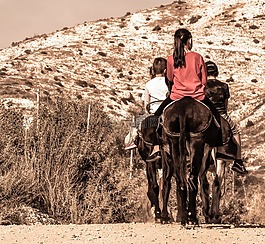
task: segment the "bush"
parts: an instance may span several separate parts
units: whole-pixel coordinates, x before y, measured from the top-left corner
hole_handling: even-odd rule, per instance
[[[126,122],[116,122],[104,111],[102,106],[97,103],[91,104],[91,119],[88,127],[88,110],[89,104],[84,102],[59,100],[55,102],[41,105],[38,111],[30,115],[19,109],[10,109],[0,106],[0,169],[1,173],[0,182],[0,224],[31,224],[35,222],[45,223],[74,223],[78,224],[91,223],[114,223],[138,221],[146,221],[150,219],[150,204],[146,196],[147,188],[147,180],[145,175],[144,164],[137,155],[134,167],[134,177],[129,179],[130,169],[129,165],[130,153],[123,150],[124,138],[129,128]],[[221,201],[222,222],[237,225],[241,223],[264,224],[263,204],[264,192],[262,186],[263,182],[251,174],[244,177],[238,177],[233,181],[231,171],[226,172],[225,191]],[[173,183],[169,205],[172,213],[176,216],[176,200],[175,183]],[[202,203],[198,202],[198,212]],[[133,111],[142,108],[138,105]]]
[[[142,191],[142,183],[145,179],[144,173],[140,172],[138,177],[129,181],[129,159],[127,154],[122,150],[126,127],[121,122],[117,124],[103,111],[103,107],[96,103],[91,104],[91,119],[88,127],[88,104],[69,101],[57,100],[56,102],[40,106],[38,113],[34,115],[28,129],[23,124],[23,111],[13,111],[9,109],[1,108],[2,117],[0,123],[1,133],[0,137],[1,153],[1,163],[0,168],[2,172],[0,193],[2,205],[5,209],[11,206],[17,216],[18,209],[23,205],[29,206],[42,212],[62,223],[102,223],[129,222],[143,219],[142,215],[147,193]],[[15,216],[1,213],[0,220],[4,221],[4,216],[8,216],[11,224],[10,216]],[[14,223],[19,222],[17,217]]]

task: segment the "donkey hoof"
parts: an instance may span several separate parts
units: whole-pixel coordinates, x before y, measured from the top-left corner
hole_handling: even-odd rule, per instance
[[[161,214],[161,224],[168,224],[170,222],[170,218],[167,216],[162,216]]]
[[[197,218],[189,218],[188,220],[188,224],[191,225],[198,225],[199,223]]]
[[[218,214],[218,216],[215,216],[209,219],[209,223],[212,224],[220,224],[221,222],[221,218]]]
[[[155,212],[155,222],[159,222],[157,221],[161,219],[161,212]]]

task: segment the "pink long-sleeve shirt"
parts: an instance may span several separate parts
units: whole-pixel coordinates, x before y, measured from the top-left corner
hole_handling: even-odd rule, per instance
[[[174,68],[174,64],[173,55],[169,56],[167,60],[167,77],[173,84],[170,97],[173,101],[181,98],[185,96],[189,96],[195,99],[199,100],[203,100],[205,97],[205,93],[204,91],[207,80],[207,76],[205,64],[203,59],[201,55],[195,52],[187,52],[185,58],[186,66],[181,68]]]

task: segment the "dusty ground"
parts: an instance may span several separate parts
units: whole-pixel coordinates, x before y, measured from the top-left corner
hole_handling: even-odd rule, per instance
[[[26,244],[31,243],[50,244],[54,243],[57,244],[61,243],[65,244],[70,243],[109,243],[121,243],[125,244],[130,243],[184,243],[206,243],[204,244],[213,243],[217,244],[220,243],[233,243],[237,244],[242,243],[246,244],[251,243],[256,244],[265,242],[265,228],[256,228],[252,227],[246,228],[235,228],[232,226],[205,226],[189,229],[185,229],[180,225],[175,223],[167,225],[162,225],[158,223],[132,223],[128,224],[115,224],[93,225],[78,225],[30,226],[0,226],[0,244],[6,244],[21,243]]]
[[[247,156],[249,162],[247,166],[258,167],[259,171],[250,173],[249,178],[245,180],[249,185],[258,182],[254,176],[262,180],[261,190],[264,190],[264,129],[265,93],[264,70],[265,57],[264,18],[264,2],[259,0],[243,0],[210,1],[198,0],[189,2],[177,1],[169,5],[139,12],[116,19],[107,19],[89,23],[84,23],[71,28],[65,28],[56,32],[26,39],[0,51],[0,98],[19,100],[20,103],[25,103],[25,107],[36,106],[36,92],[41,90],[41,97],[46,99],[55,95],[69,93],[74,96],[88,98],[99,97],[98,93],[103,94],[102,98],[112,102],[106,107],[111,110],[111,114],[119,116],[128,116],[127,112],[134,103],[139,100],[145,83],[149,77],[147,71],[154,57],[167,55],[171,53],[172,41],[172,34],[181,24],[192,31],[194,38],[194,50],[202,54],[206,61],[212,58],[220,67],[220,79],[224,81],[228,80],[231,91],[231,99],[230,106],[232,118],[239,124],[243,132],[242,137],[244,152]],[[207,226],[194,229],[183,229],[180,225],[174,224],[166,225],[147,223],[143,224],[76,225],[70,225],[0,226],[0,244],[25,243],[50,243],[162,243],[265,243],[265,228],[232,228],[228,226],[207,228]],[[161,27],[161,31],[153,31],[157,24]],[[255,210],[254,202],[251,207]],[[245,194],[250,193],[245,190]],[[258,212],[259,216],[263,214]]]

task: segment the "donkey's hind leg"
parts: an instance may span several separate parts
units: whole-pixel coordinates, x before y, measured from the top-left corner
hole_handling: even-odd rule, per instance
[[[212,189],[212,201],[210,213],[211,219],[210,218],[211,223],[220,223],[221,221],[220,212],[220,208],[221,190],[222,186],[224,177],[225,171],[226,162],[222,160],[217,160],[216,163],[216,174],[213,182]]]
[[[155,221],[161,218],[161,211],[159,205],[159,186],[157,182],[156,171],[156,164],[151,162],[152,163],[148,162],[146,164],[146,170],[148,182],[148,190],[147,195],[151,203],[151,208],[153,207],[156,209],[154,210],[155,216]]]

